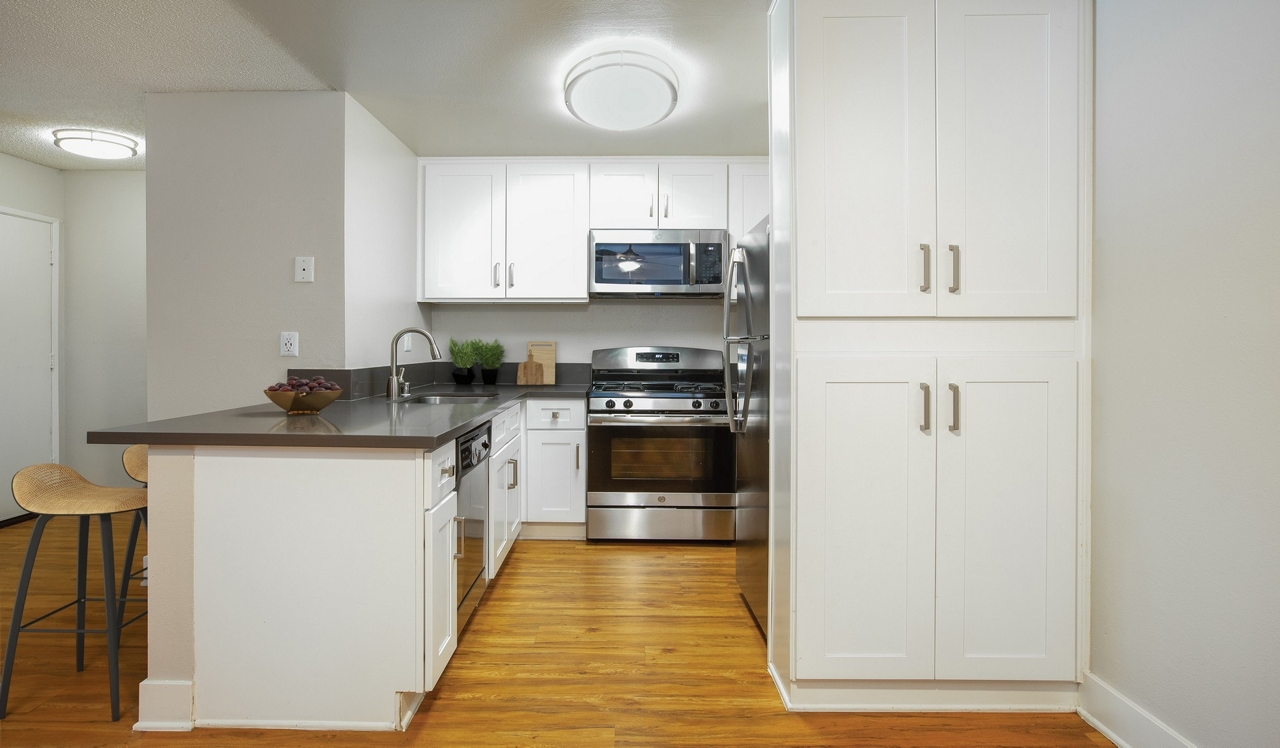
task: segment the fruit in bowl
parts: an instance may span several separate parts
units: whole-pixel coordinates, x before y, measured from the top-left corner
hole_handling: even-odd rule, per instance
[[[326,381],[323,376],[314,376],[310,378],[291,376],[285,381],[269,386],[264,392],[271,401],[291,415],[300,414],[315,414],[338,398],[342,391],[338,384]]]

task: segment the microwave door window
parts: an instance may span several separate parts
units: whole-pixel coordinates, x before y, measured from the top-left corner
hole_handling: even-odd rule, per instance
[[[683,285],[685,281],[685,244],[596,244],[595,267],[596,281],[613,284],[654,285]]]

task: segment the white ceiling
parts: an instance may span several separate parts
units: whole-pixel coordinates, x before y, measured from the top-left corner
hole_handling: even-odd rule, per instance
[[[164,0],[0,0],[0,151],[59,169],[143,168],[145,157],[114,162],[94,161],[54,149],[48,131],[63,126],[95,127],[144,138],[144,101],[146,92],[244,90],[347,90],[419,155],[764,155],[767,147],[765,0]],[[561,85],[569,67],[591,53],[629,47],[660,54],[675,67],[681,81],[680,103],[669,119],[645,130],[621,133],[598,130],[577,121],[564,109]]]

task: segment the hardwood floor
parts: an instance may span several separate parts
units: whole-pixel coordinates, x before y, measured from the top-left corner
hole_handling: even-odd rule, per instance
[[[731,546],[587,544],[581,542],[519,541],[474,616],[448,669],[405,733],[335,733],[202,729],[189,733],[130,733],[137,714],[137,686],[145,671],[145,619],[124,632],[121,654],[122,720],[110,723],[103,637],[89,638],[84,673],[75,673],[73,637],[24,635],[20,641],[8,718],[0,723],[0,746],[203,745],[448,746],[706,746],[1103,746],[1111,744],[1074,714],[787,714],[764,668],[764,644],[737,592]],[[74,595],[74,520],[52,522],[38,562],[28,610],[43,612]],[[31,525],[0,529],[0,614],[6,631],[20,563]],[[122,557],[128,518],[116,524],[117,558]],[[90,584],[102,584],[91,572]]]

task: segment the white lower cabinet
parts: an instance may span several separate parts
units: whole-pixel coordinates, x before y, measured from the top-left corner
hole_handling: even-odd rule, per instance
[[[487,564],[489,579],[495,578],[518,535],[520,527],[519,479],[521,450],[521,440],[515,437],[489,458],[489,494],[490,498],[488,526],[490,533]]]
[[[797,370],[797,507],[796,674],[799,679],[859,679],[1072,680],[1075,674],[1076,462],[1076,364],[1067,358],[961,359],[799,356]]]
[[[457,512],[457,492],[451,492],[447,497],[426,513],[426,528],[428,572],[425,576],[425,589],[427,633],[425,690],[433,690],[457,646],[457,563],[454,557],[457,550],[456,516]]]
[[[527,456],[527,520],[531,522],[586,522],[586,458],[585,429],[553,429],[547,430],[531,429],[526,432]]]

